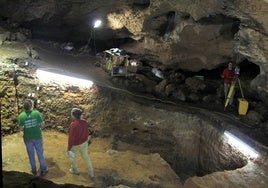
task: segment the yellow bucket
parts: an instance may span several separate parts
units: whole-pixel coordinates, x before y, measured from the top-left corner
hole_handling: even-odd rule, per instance
[[[239,115],[246,115],[248,108],[248,101],[247,100],[243,98],[240,98],[238,99],[239,103],[239,110],[238,111]]]

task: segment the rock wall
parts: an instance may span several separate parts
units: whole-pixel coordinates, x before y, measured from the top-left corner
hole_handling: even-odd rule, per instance
[[[13,125],[16,124],[17,120],[18,109],[16,93],[16,84],[14,78],[14,68],[11,63],[9,66],[1,63],[1,70],[3,70],[0,81],[1,85],[0,86],[1,106],[0,104],[1,116],[1,124],[2,132],[7,132],[11,133],[15,131],[12,128]]]
[[[136,55],[153,67],[158,67],[163,70],[168,68],[185,70],[190,71],[211,70],[231,60],[237,63],[241,63],[243,59],[247,59],[260,67],[260,74],[251,84],[252,89],[256,91],[264,101],[268,105],[267,96],[267,56],[268,52],[267,23],[268,18],[267,14],[268,4],[266,0],[260,0],[256,2],[240,0],[231,1],[227,0],[222,1],[210,0],[202,1],[198,0],[184,1],[178,1],[172,0],[167,2],[159,0],[134,1],[124,1],[124,3],[116,1],[68,1],[59,1],[51,0],[49,1],[1,1],[0,15],[2,19],[0,25],[14,29],[28,29],[31,37],[68,42],[86,43],[92,31],[93,21],[97,18],[101,18],[103,22],[102,28],[97,28],[93,35],[99,43],[99,48],[102,48],[100,44],[104,44],[111,47],[119,46]],[[5,33],[2,37],[6,37]]]
[[[268,76],[267,78],[268,66],[268,39],[267,35],[268,27],[268,15],[267,13],[268,5],[267,1],[259,1],[255,2],[247,1],[242,1],[238,0],[233,2],[226,1],[225,3],[226,7],[225,11],[227,15],[231,15],[239,19],[241,22],[239,26],[239,30],[236,34],[235,39],[234,51],[238,54],[237,62],[238,61],[245,58],[257,64],[260,68],[260,73],[251,83],[251,88],[254,89],[265,102],[267,105],[267,84]]]
[[[243,57],[250,58],[247,52],[252,51],[249,49],[243,50],[243,39],[240,40],[233,36],[245,33],[249,33],[250,38],[254,39],[258,35],[262,36],[262,41],[256,40],[246,40],[253,46],[255,44],[260,47],[256,54],[265,54],[267,43],[266,37],[267,29],[267,2],[263,0],[257,2],[243,1],[238,0],[234,1],[221,1],[211,0],[201,1],[197,0],[185,1],[176,1],[172,0],[167,2],[157,0],[132,2],[125,0],[123,4],[116,1],[82,1],[56,1],[52,0],[47,2],[40,1],[18,2],[2,2],[1,16],[11,26],[21,25],[31,29],[33,33],[40,33],[39,36],[55,38],[59,37],[63,40],[71,40],[76,41],[78,36],[82,40],[87,41],[91,24],[95,18],[102,18],[104,23],[101,29],[97,30],[96,39],[127,38],[131,38],[138,43],[138,47],[133,47],[128,49],[138,54],[145,56],[150,60],[159,62],[165,65],[173,65],[179,68],[195,71],[203,69],[212,69],[223,63],[231,59],[235,60],[237,53],[243,55]],[[238,39],[241,48],[235,46],[236,39]],[[73,31],[77,32],[77,35],[69,36]],[[249,30],[256,32],[255,37]],[[252,62],[258,64],[257,60],[252,59]]]
[[[85,112],[85,119],[89,119],[89,112],[95,112],[92,109],[94,105],[99,105],[94,102],[94,98],[98,98],[98,89],[94,87],[90,89],[81,88],[70,85],[66,85],[59,83],[40,83],[40,82],[36,74],[36,70],[27,59],[13,59],[7,60],[1,63],[1,75],[0,79],[1,83],[1,88],[0,92],[1,96],[1,113],[2,135],[13,133],[17,131],[17,120],[19,113],[23,111],[23,103],[26,98],[34,100],[35,106],[44,116],[46,124],[52,129],[55,129],[66,133],[71,120],[70,112],[73,107],[81,107]]]

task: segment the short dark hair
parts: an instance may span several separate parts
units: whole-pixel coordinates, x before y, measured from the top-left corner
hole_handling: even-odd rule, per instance
[[[32,110],[33,106],[33,101],[30,99],[26,99],[23,106],[25,111],[29,111]]]
[[[81,116],[83,111],[81,109],[77,108],[73,108],[71,111],[71,116],[77,119],[80,119]]]

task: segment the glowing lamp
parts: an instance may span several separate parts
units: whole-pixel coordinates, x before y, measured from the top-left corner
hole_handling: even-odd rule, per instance
[[[258,156],[257,152],[252,148],[235,136],[229,132],[227,131],[225,131],[224,134],[227,138],[230,145],[236,148],[242,153],[245,155],[250,157],[251,158],[257,158]]]
[[[93,82],[89,80],[82,79],[74,77],[61,74],[59,74],[51,72],[38,69],[36,73],[37,73],[37,77],[38,77],[40,82],[46,83],[55,82],[53,83],[63,84],[67,84],[75,86],[87,88],[91,88],[93,84]]]
[[[94,22],[94,26],[92,27],[97,28],[101,25],[102,21],[101,20],[97,20]]]

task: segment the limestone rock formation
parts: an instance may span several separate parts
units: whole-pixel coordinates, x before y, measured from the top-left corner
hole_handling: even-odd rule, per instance
[[[237,0],[233,1],[227,0],[221,1],[213,0],[199,1],[201,0],[182,1],[172,0],[168,1],[154,0],[124,1],[111,0],[107,1],[101,0],[59,1],[54,0],[44,1],[0,1],[0,15],[2,25],[15,29],[26,29],[31,31],[31,37],[68,42],[67,40],[77,43],[86,43],[93,32],[99,51],[108,47],[119,46],[136,55],[153,67],[168,67],[190,71],[211,70],[231,60],[240,63],[245,59],[259,66],[260,74],[257,78],[263,80],[262,84],[251,84],[267,105],[267,73],[268,39],[267,35],[268,25],[268,4],[266,0],[261,0],[257,2]],[[97,18],[102,19],[103,23],[101,28],[92,28],[93,21]],[[3,33],[0,38],[5,38],[7,33]]]

